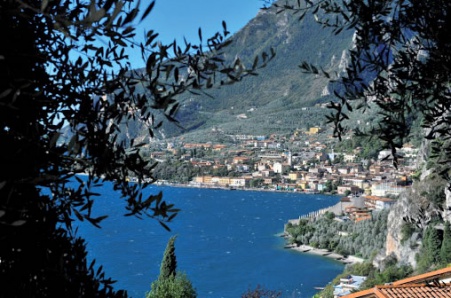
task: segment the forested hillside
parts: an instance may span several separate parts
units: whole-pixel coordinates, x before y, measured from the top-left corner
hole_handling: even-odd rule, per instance
[[[309,114],[305,109],[316,104],[329,102],[332,98],[332,87],[324,77],[303,74],[299,66],[304,61],[310,61],[330,72],[338,75],[346,65],[346,56],[344,51],[352,47],[352,32],[347,32],[338,36],[317,24],[311,16],[299,21],[298,17],[289,12],[277,13],[275,7],[267,10],[263,10],[241,30],[231,37],[232,43],[223,50],[223,57],[227,62],[239,58],[245,65],[252,65],[255,58],[265,52],[275,51],[276,57],[252,76],[246,78],[239,83],[208,90],[207,94],[184,94],[178,98],[180,105],[176,118],[180,127],[173,123],[165,122],[161,131],[162,136],[168,137],[188,132],[216,127],[222,129],[227,133],[259,134],[287,132],[295,128],[302,128],[323,123],[325,110]]]

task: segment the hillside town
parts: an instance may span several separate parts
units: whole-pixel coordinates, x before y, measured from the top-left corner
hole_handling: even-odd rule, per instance
[[[150,157],[164,164],[169,157],[178,159],[181,163],[188,164],[196,170],[195,176],[184,182],[172,179],[168,181],[159,179],[159,183],[183,183],[188,186],[210,188],[241,189],[254,189],[274,191],[287,191],[309,193],[328,193],[342,195],[363,195],[377,197],[390,197],[398,194],[410,186],[412,179],[415,175],[417,150],[412,144],[406,144],[397,152],[398,158],[398,165],[396,169],[393,165],[393,159],[389,150],[379,150],[376,158],[368,159],[359,158],[362,148],[355,148],[350,152],[338,152],[333,150],[336,142],[332,136],[318,127],[312,127],[305,131],[295,131],[291,137],[273,135],[269,136],[239,135],[228,136],[234,140],[232,145],[211,142],[203,143],[184,142],[181,140],[165,143],[166,148],[148,153]]]

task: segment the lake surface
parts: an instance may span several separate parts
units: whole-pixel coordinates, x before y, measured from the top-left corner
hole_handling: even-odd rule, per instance
[[[177,235],[175,246],[178,270],[185,272],[197,291],[199,297],[229,298],[239,297],[249,289],[255,289],[258,284],[267,289],[276,290],[283,292],[282,297],[311,297],[318,291],[313,287],[324,286],[343,270],[343,264],[327,258],[284,249],[284,239],[278,236],[288,219],[296,218],[300,215],[333,205],[340,199],[334,196],[292,193],[165,187],[152,187],[148,190],[155,194],[162,189],[166,201],[174,204],[182,210],[170,225],[171,232],[167,232],[154,220],[148,218],[141,220],[131,217],[124,217],[123,203],[107,184],[101,190],[103,196],[97,199],[94,206],[95,214],[111,214],[102,224],[102,230],[83,223],[79,228],[79,234],[87,239],[89,256],[96,259],[96,264],[103,264],[106,275],[117,281],[115,289],[126,289],[131,297],[144,297],[152,281],[158,278],[160,263],[168,240],[172,235]]]

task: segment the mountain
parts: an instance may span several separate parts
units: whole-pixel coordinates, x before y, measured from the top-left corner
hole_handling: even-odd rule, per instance
[[[178,98],[181,105],[177,118],[181,127],[166,122],[160,132],[165,138],[182,134],[189,135],[205,135],[204,131],[214,128],[222,130],[227,134],[255,134],[286,133],[298,128],[305,128],[323,123],[326,109],[317,109],[313,112],[308,110],[316,104],[331,101],[331,87],[325,78],[303,73],[299,66],[304,60],[321,67],[326,71],[340,73],[346,64],[346,56],[344,51],[352,46],[352,32],[345,32],[337,36],[314,21],[313,17],[306,17],[300,21],[298,16],[287,12],[277,13],[276,9],[272,8],[260,11],[245,27],[231,37],[233,42],[224,50],[224,58],[230,62],[237,57],[247,65],[251,65],[255,57],[272,48],[276,51],[276,57],[254,77],[247,77],[235,84],[208,91],[210,96],[186,94]]]

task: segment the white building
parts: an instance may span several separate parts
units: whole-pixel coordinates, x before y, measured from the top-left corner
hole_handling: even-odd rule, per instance
[[[275,162],[273,165],[273,169],[274,173],[277,173],[282,174],[289,170],[290,166],[288,164],[284,164],[279,162]]]

